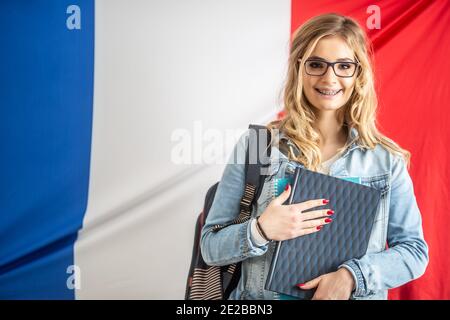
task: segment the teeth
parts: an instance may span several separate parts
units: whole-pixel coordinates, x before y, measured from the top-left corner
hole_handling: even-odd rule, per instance
[[[317,89],[321,94],[328,95],[335,95],[341,90],[330,91],[326,91],[318,89]]]

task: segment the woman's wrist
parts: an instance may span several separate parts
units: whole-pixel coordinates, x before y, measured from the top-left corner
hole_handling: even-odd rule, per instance
[[[352,274],[347,268],[343,267],[342,267],[338,269],[338,272],[340,272],[347,283],[351,284],[351,292],[353,292],[356,288],[356,283],[354,278]]]
[[[251,223],[250,224],[250,234],[251,240],[254,245],[258,247],[261,247],[266,245],[270,242],[264,239],[257,227],[257,223],[256,219],[252,219]]]
[[[262,227],[261,224],[259,220],[260,216],[259,215],[256,219],[256,226],[258,231],[262,238],[266,240],[268,242],[272,241],[273,240],[269,238]]]

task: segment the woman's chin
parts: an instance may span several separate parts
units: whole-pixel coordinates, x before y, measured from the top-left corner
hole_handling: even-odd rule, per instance
[[[319,110],[324,111],[333,111],[338,110],[342,106],[341,104],[331,103],[318,103],[317,105]]]

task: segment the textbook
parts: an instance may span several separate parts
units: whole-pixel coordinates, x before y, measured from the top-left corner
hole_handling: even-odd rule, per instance
[[[298,203],[313,199],[329,199],[329,204],[303,211],[306,212],[328,208],[334,210],[333,222],[326,225],[318,232],[288,240],[277,242],[266,283],[265,289],[301,299],[310,299],[314,294],[314,290],[301,290],[295,284],[304,283],[324,274],[336,271],[339,265],[353,258],[360,258],[366,253],[370,235],[381,197],[381,191],[368,186],[315,172],[299,167],[294,174],[291,193],[288,204]]]

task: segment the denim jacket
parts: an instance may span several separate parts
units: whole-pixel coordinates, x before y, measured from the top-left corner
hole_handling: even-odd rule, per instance
[[[330,175],[337,177],[360,177],[362,184],[381,190],[382,195],[380,204],[371,233],[366,254],[362,258],[348,260],[340,266],[348,269],[354,277],[356,288],[351,295],[351,299],[387,299],[387,289],[397,287],[421,276],[425,271],[428,261],[428,248],[423,236],[421,216],[414,193],[412,181],[408,173],[404,160],[399,156],[393,155],[379,144],[372,150],[363,149],[353,141],[330,168]],[[252,243],[250,227],[250,221],[240,224],[229,226],[217,232],[211,232],[212,226],[229,222],[239,215],[239,204],[244,190],[245,172],[245,154],[248,143],[249,130],[238,141],[226,166],[211,208],[201,235],[201,251],[206,264],[219,266],[242,261],[241,277],[237,287],[230,295],[230,299],[280,299],[279,294],[264,289],[265,284],[275,246],[275,242],[259,247]],[[296,166],[303,166],[295,161],[291,161],[274,145],[271,152],[269,169],[266,176],[262,191],[253,208],[252,217],[260,216],[275,196],[274,181],[294,173]],[[357,129],[351,129],[348,141],[358,136]],[[288,138],[281,133],[280,139]]]

